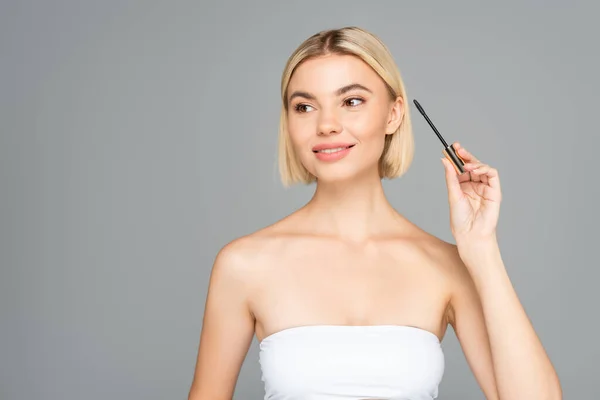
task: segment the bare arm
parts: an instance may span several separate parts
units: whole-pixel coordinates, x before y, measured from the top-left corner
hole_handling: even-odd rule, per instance
[[[489,355],[493,361],[494,380],[501,400],[521,399],[536,400],[562,400],[562,392],[558,377],[516,294],[503,264],[497,242],[492,241],[483,243],[478,243],[471,248],[463,248],[460,255],[465,273],[472,271],[478,272],[469,274],[471,281],[465,277],[463,286],[464,292],[455,299],[454,308],[457,333],[461,343],[467,350],[470,361],[491,391]],[[490,352],[482,338],[484,330],[482,320],[489,336]],[[476,266],[467,270],[467,266]]]
[[[451,246],[449,257],[444,258],[452,263],[452,293],[448,315],[448,321],[451,325],[460,343],[467,362],[487,400],[499,400],[499,397],[487,328],[479,295],[470,275],[462,262],[455,246]]]
[[[189,394],[188,400],[209,400],[232,399],[238,376],[252,340],[254,332],[254,319],[248,305],[248,286],[246,261],[241,253],[237,242],[232,242],[223,248],[216,257],[211,274],[204,315],[196,366],[193,380]]]

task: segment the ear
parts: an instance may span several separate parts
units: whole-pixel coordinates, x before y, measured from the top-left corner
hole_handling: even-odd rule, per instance
[[[391,106],[388,116],[388,120],[386,124],[386,134],[391,134],[395,133],[398,129],[403,119],[404,115],[404,101],[402,97],[397,97]]]

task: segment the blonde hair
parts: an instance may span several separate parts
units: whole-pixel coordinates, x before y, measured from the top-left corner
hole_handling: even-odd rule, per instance
[[[289,137],[287,117],[288,110],[287,93],[289,83],[293,73],[300,64],[308,59],[326,55],[352,55],[359,58],[370,66],[382,79],[385,83],[392,100],[400,97],[404,100],[403,117],[399,128],[392,135],[386,135],[384,149],[379,162],[379,169],[380,177],[389,179],[399,177],[407,171],[413,159],[414,149],[414,141],[408,103],[403,80],[390,52],[383,42],[375,35],[363,29],[352,26],[342,28],[322,31],[313,35],[304,41],[292,54],[286,64],[281,80],[281,91],[282,103],[279,131],[279,148],[278,152],[280,177],[284,186],[300,183],[308,184],[315,181],[316,177],[303,166],[294,149]]]

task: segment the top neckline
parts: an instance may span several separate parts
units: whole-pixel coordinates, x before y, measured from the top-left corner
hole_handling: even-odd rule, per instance
[[[362,330],[385,329],[411,330],[417,332],[433,337],[440,345],[442,340],[434,333],[426,329],[414,326],[408,325],[381,324],[379,325],[346,325],[324,324],[315,324],[313,325],[302,325],[285,328],[275,332],[263,338],[259,343],[260,346],[264,341],[269,341],[277,337],[286,333],[291,333],[296,331],[314,329],[321,330],[325,329],[346,330]]]

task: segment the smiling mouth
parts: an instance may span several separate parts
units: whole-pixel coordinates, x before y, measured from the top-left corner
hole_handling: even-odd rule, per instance
[[[329,154],[338,152],[351,148],[355,146],[355,144],[353,144],[348,146],[342,147],[333,148],[318,150],[313,150],[314,153],[324,153]]]

